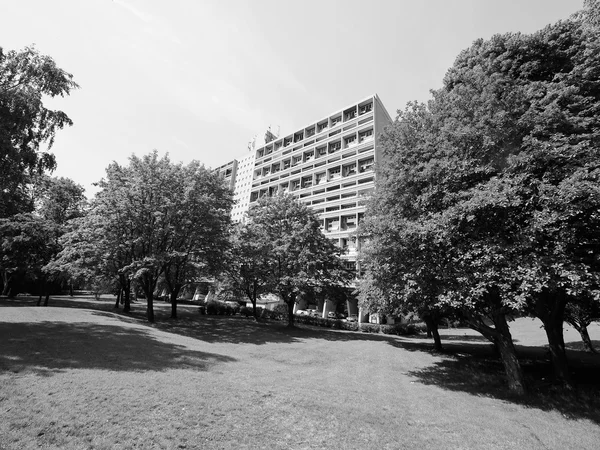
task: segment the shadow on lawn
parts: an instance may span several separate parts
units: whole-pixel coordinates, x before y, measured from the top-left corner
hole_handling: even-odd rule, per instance
[[[0,327],[0,372],[7,371],[13,372],[32,371],[41,375],[49,375],[69,369],[96,369],[118,371],[162,371],[173,368],[191,368],[195,370],[206,370],[215,364],[234,361],[235,359],[217,354],[190,350],[185,347],[159,341],[143,330],[103,324],[56,322],[38,322],[36,323],[3,323]]]
[[[502,363],[491,345],[447,343],[443,341],[444,352],[437,355],[442,359],[423,369],[407,372],[425,385],[435,385],[444,389],[464,392],[475,395],[486,396],[546,411],[555,410],[569,418],[576,419],[585,418],[600,424],[600,358],[596,355],[575,351],[567,352],[573,379],[578,388],[573,392],[565,390],[554,382],[553,372],[547,349],[542,347],[529,347],[516,345],[528,390],[528,394],[523,398],[511,395],[508,391]],[[431,345],[407,337],[390,344],[412,351],[431,351]]]

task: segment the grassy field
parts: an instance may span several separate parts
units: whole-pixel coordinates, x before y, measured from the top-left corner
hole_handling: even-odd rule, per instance
[[[194,307],[182,305],[180,321],[168,320],[168,304],[157,304],[157,324],[150,326],[143,321],[143,304],[135,304],[132,316],[112,312],[112,299],[51,299],[49,308],[34,307],[36,299],[20,298],[16,300],[0,299],[0,449],[54,448],[59,449],[324,449],[598,449],[600,444],[600,357],[579,352],[578,335],[568,329],[569,358],[581,390],[566,394],[552,386],[540,323],[523,318],[511,325],[532,393],[524,399],[513,399],[507,394],[500,367],[487,343],[472,331],[463,329],[441,330],[446,352],[436,355],[425,337],[398,337],[308,328],[288,329],[278,323],[257,323],[242,317],[200,316]],[[600,326],[591,327],[592,337],[600,347]]]

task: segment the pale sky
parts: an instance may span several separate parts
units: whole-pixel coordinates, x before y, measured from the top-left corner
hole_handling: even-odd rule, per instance
[[[297,2],[277,0],[0,0],[0,47],[13,51],[34,44],[41,53],[51,55],[60,67],[71,73],[81,88],[66,98],[50,103],[68,113],[75,125],[58,133],[53,150],[59,166],[53,175],[69,177],[86,187],[89,196],[95,191],[90,185],[103,177],[106,166],[113,161],[125,164],[130,154],[142,155],[156,149],[162,154],[168,152],[172,160],[187,162],[196,159],[213,168],[246,154],[248,143],[256,134],[258,146],[269,126],[285,135],[376,92],[392,117],[411,100],[427,101],[430,89],[440,87],[443,76],[461,50],[467,48],[476,39],[506,32],[534,32],[581,9],[583,0],[312,0]]]

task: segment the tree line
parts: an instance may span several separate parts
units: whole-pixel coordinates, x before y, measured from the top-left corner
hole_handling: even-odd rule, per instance
[[[508,324],[513,317],[532,316],[542,320],[556,377],[566,386],[572,386],[563,336],[564,321],[579,330],[586,345],[592,349],[586,326],[600,317],[600,49],[599,2],[587,1],[583,12],[531,34],[512,33],[494,36],[488,40],[477,40],[459,56],[428,103],[410,102],[382,137],[385,164],[380,164],[377,188],[368,208],[362,233],[371,240],[364,254],[365,277],[360,287],[361,304],[373,310],[389,313],[419,315],[428,325],[435,338],[437,349],[442,347],[436,327],[443,318],[459,319],[494,343],[504,365],[511,391],[524,393],[525,383]]]

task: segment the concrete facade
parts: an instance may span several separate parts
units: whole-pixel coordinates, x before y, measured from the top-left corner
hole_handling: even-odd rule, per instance
[[[250,155],[234,162],[235,167],[232,184],[237,202],[232,211],[232,220],[240,221],[250,205],[262,197],[285,193],[291,194],[317,213],[320,220],[323,233],[346,252],[342,257],[347,267],[358,275],[357,258],[361,243],[357,237],[357,228],[364,216],[365,207],[364,201],[375,188],[375,167],[382,159],[379,137],[383,130],[392,120],[378,96],[374,94],[311,123],[293,133],[275,139],[258,148]],[[349,315],[360,315],[355,300],[347,305]],[[323,317],[333,307],[330,302],[323,302]]]

